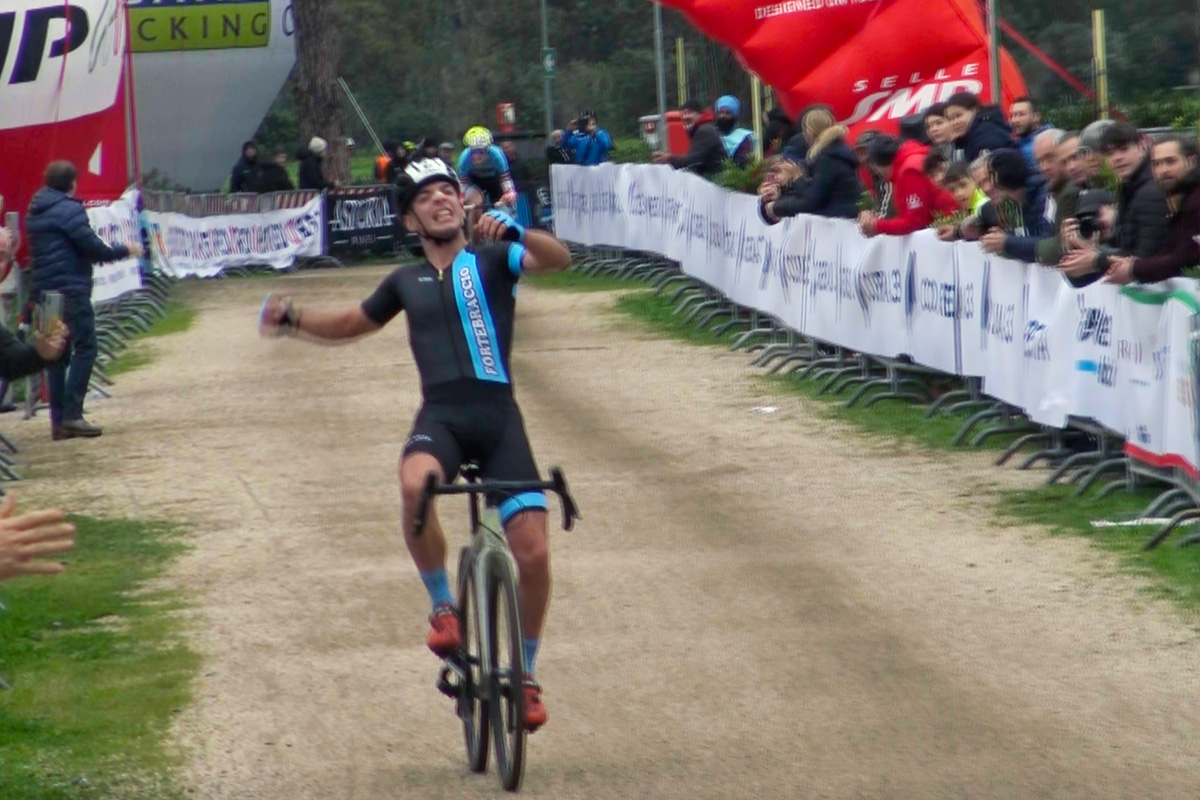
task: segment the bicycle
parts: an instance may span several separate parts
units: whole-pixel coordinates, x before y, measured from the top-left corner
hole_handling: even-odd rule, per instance
[[[466,484],[439,484],[435,473],[429,473],[422,491],[414,521],[415,536],[422,534],[430,503],[436,495],[467,494],[470,499],[471,542],[460,551],[457,576],[458,606],[463,632],[462,649],[445,660],[437,682],[438,690],[456,701],[456,713],[462,723],[469,767],[475,773],[487,771],[489,736],[493,740],[500,782],[507,791],[517,791],[522,780],[525,756],[524,701],[522,687],[526,675],[516,591],[516,567],[495,508],[488,505],[481,516],[478,497],[487,492],[551,491],[560,497],[563,529],[569,531],[580,516],[561,469],[553,468],[550,482],[481,481],[477,465],[470,465],[462,470]]]

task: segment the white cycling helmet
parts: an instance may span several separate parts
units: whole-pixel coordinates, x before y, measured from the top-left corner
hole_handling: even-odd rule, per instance
[[[400,203],[401,212],[405,212],[419,190],[428,184],[439,181],[449,182],[457,189],[461,191],[461,187],[456,173],[440,158],[426,158],[408,163],[403,172],[403,177],[399,183],[401,192]]]

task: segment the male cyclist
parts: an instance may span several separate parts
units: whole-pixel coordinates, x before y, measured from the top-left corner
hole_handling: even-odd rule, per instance
[[[262,311],[260,332],[265,336],[298,335],[317,341],[348,340],[376,332],[402,311],[406,311],[410,342],[421,380],[423,403],[402,453],[399,469],[405,540],[434,605],[427,645],[437,656],[446,657],[461,647],[461,627],[446,571],[446,541],[432,508],[421,538],[414,537],[413,524],[425,476],[434,471],[442,482],[454,480],[465,460],[477,461],[484,479],[511,481],[538,480],[538,472],[513,393],[510,365],[516,286],[520,274],[560,271],[570,264],[568,248],[548,233],[525,229],[500,210],[483,215],[475,229],[480,239],[491,242],[474,250],[467,247],[462,196],[455,173],[440,159],[426,159],[409,164],[399,186],[403,225],[420,236],[425,262],[396,268],[361,305],[339,310],[299,309],[287,298],[269,295]],[[518,595],[528,679],[525,688],[525,727],[534,731],[548,719],[539,686],[532,678],[551,587],[546,502],[541,491],[493,496],[519,571]]]
[[[498,202],[514,208],[517,197],[516,188],[512,179],[508,160],[501,148],[495,145],[490,131],[482,126],[476,126],[467,131],[463,140],[466,149],[461,153],[457,165],[457,171],[462,181],[466,202],[476,207],[471,217],[472,226],[477,221],[482,212]]]

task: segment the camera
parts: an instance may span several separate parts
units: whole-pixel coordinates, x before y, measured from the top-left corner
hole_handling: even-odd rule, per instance
[[[1100,230],[1100,225],[1099,216],[1097,212],[1078,213],[1076,218],[1078,223],[1078,228],[1079,236],[1084,239],[1091,239]]]

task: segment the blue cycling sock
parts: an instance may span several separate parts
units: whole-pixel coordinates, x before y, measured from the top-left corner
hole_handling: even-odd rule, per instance
[[[447,574],[444,566],[429,572],[420,572],[421,578],[430,596],[434,610],[440,605],[447,605],[454,606],[455,602],[449,586]]]
[[[523,638],[522,643],[527,675],[531,679],[535,670],[536,659],[540,643],[540,639],[536,638]]]

